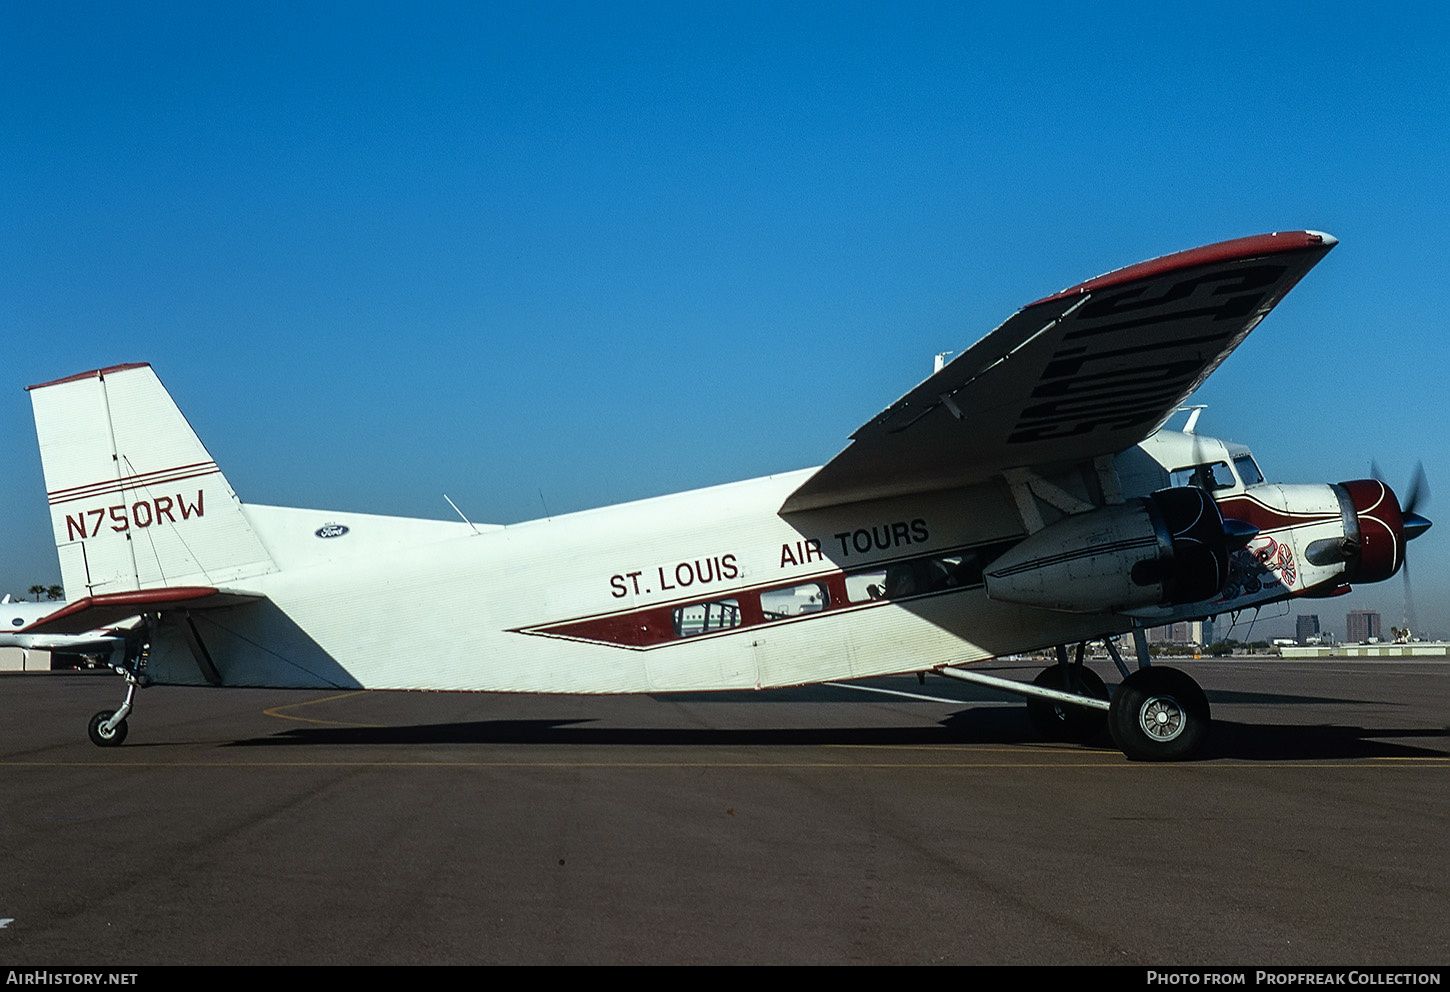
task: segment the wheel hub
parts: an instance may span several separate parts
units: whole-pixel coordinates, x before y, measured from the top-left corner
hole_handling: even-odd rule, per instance
[[[1139,711],[1139,723],[1143,732],[1155,741],[1164,742],[1173,740],[1183,732],[1186,724],[1185,713],[1176,700],[1168,696],[1153,696],[1144,701]]]

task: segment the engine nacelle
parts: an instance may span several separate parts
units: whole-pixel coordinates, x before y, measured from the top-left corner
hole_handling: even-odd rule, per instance
[[[1192,487],[1177,487],[1156,492],[1149,496],[1067,517],[1028,537],[989,565],[984,576],[988,595],[996,600],[1069,612],[1102,612],[1148,606],[1185,604],[1209,599],[1221,593],[1228,578],[1228,552],[1252,535],[1252,528],[1226,526],[1215,501],[1206,491]]]

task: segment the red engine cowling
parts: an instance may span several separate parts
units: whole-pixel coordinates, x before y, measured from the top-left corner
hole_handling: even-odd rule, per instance
[[[1343,512],[1345,523],[1344,559],[1346,563],[1346,581],[1377,582],[1393,576],[1403,564],[1406,541],[1415,534],[1407,534],[1406,521],[1397,497],[1386,484],[1377,479],[1342,482],[1333,488],[1341,493],[1341,507],[1347,499],[1351,512]]]

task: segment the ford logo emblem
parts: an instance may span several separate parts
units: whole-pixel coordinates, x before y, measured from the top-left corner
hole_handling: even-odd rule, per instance
[[[347,526],[335,523],[329,523],[321,527],[315,531],[315,536],[319,538],[333,538],[340,537],[348,533],[349,529]]]

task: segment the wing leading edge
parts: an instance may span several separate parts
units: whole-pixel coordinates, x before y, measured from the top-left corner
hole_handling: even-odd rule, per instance
[[[1118,269],[1028,305],[854,433],[851,444],[785,500],[781,513],[972,484],[1013,468],[1051,470],[1123,450],[1150,435],[1192,393],[1302,277],[1338,242],[1326,233],[1303,231],[1274,233],[1222,242]]]

